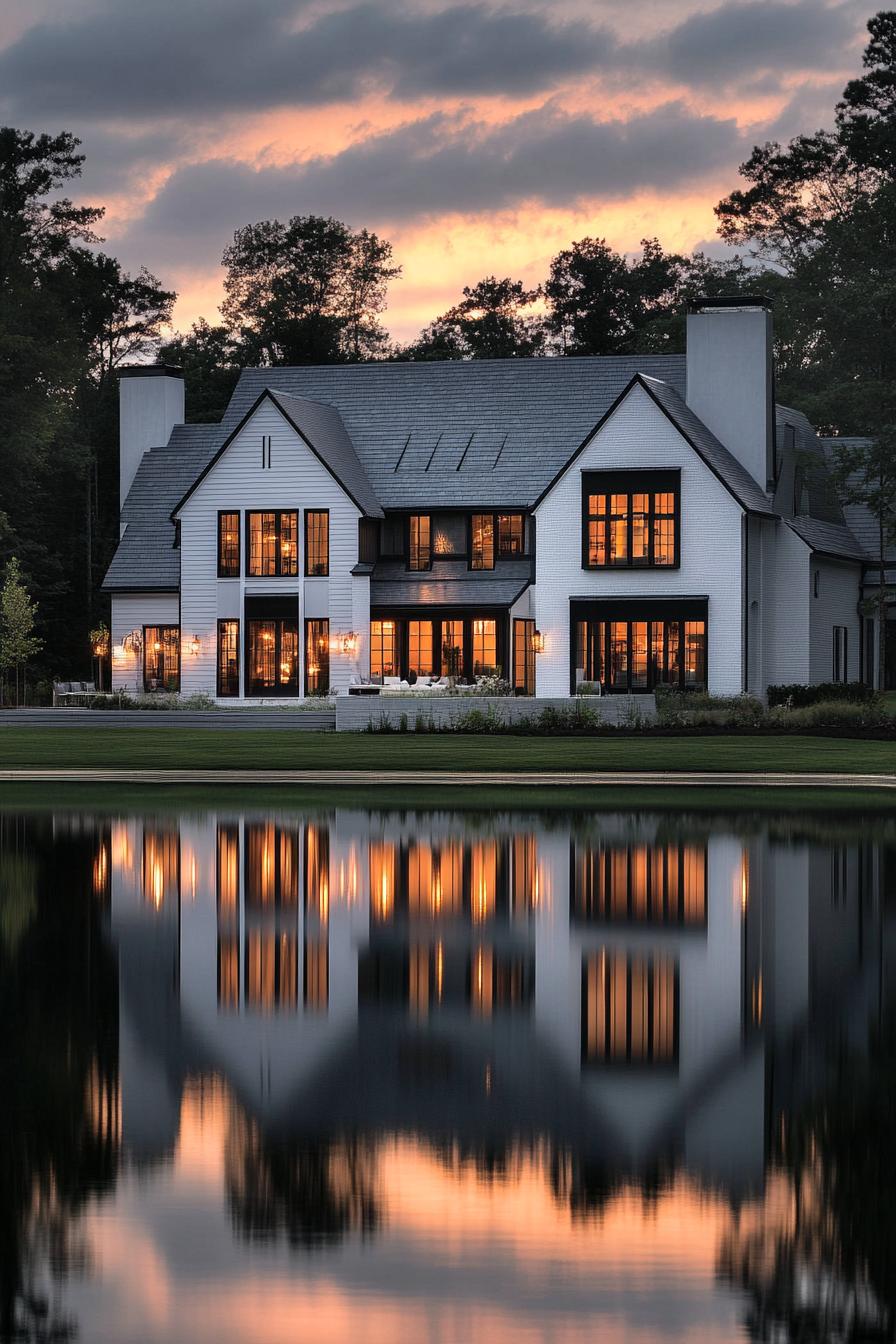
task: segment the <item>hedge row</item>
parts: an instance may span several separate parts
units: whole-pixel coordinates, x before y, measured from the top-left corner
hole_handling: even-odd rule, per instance
[[[770,685],[767,689],[769,708],[785,705],[794,708],[803,708],[823,702],[829,703],[834,701],[856,703],[867,703],[875,700],[877,693],[870,687],[861,682],[848,683],[823,683],[815,685],[792,684]]]

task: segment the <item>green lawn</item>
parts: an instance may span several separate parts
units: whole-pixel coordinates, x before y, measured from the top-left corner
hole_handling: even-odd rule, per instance
[[[369,769],[385,772],[405,770],[713,770],[896,773],[896,743],[820,737],[706,737],[656,738],[644,737],[544,738],[504,736],[340,734],[266,730],[182,730],[172,727],[127,729],[99,726],[85,729],[0,728],[0,769],[18,766],[247,769],[286,768],[322,770]]]

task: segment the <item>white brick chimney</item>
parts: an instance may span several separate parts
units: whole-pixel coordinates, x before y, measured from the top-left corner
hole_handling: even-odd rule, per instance
[[[773,321],[768,301],[760,297],[738,297],[701,300],[687,316],[687,404],[728,450],[736,456],[763,489],[774,488],[774,396]]]
[[[185,395],[182,371],[174,366],[162,365],[135,365],[122,368],[119,372],[120,445],[120,505],[123,505],[143,455],[147,449],[167,444],[173,425],[184,423]]]

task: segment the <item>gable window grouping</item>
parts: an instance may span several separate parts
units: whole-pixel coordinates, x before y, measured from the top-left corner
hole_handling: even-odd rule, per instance
[[[308,510],[305,514],[305,574],[313,577],[329,575],[329,510]]]
[[[247,574],[253,577],[267,577],[296,576],[298,572],[298,511],[278,511],[248,512],[247,517],[247,551],[248,559]]]
[[[218,512],[218,578],[238,578],[240,574],[240,516],[238,512]]]
[[[679,562],[680,512],[680,478],[678,471],[584,473],[583,478],[583,568],[650,567],[677,567]]]

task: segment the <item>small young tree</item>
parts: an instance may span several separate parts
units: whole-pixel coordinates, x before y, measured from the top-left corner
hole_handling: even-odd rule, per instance
[[[887,614],[888,604],[893,595],[886,582],[887,550],[896,538],[896,425],[886,427],[876,437],[861,445],[842,445],[835,454],[838,489],[843,504],[863,504],[873,515],[877,524],[877,560],[879,572],[878,590],[875,598],[869,601],[867,614],[875,614],[878,622],[878,686],[882,689],[885,683]]]
[[[24,691],[25,668],[29,658],[40,651],[44,642],[33,633],[35,620],[36,608],[22,579],[20,566],[17,558],[12,556],[7,565],[3,586],[0,590],[0,670],[5,671],[12,669],[14,673],[15,703],[17,707],[20,699],[20,679]]]

